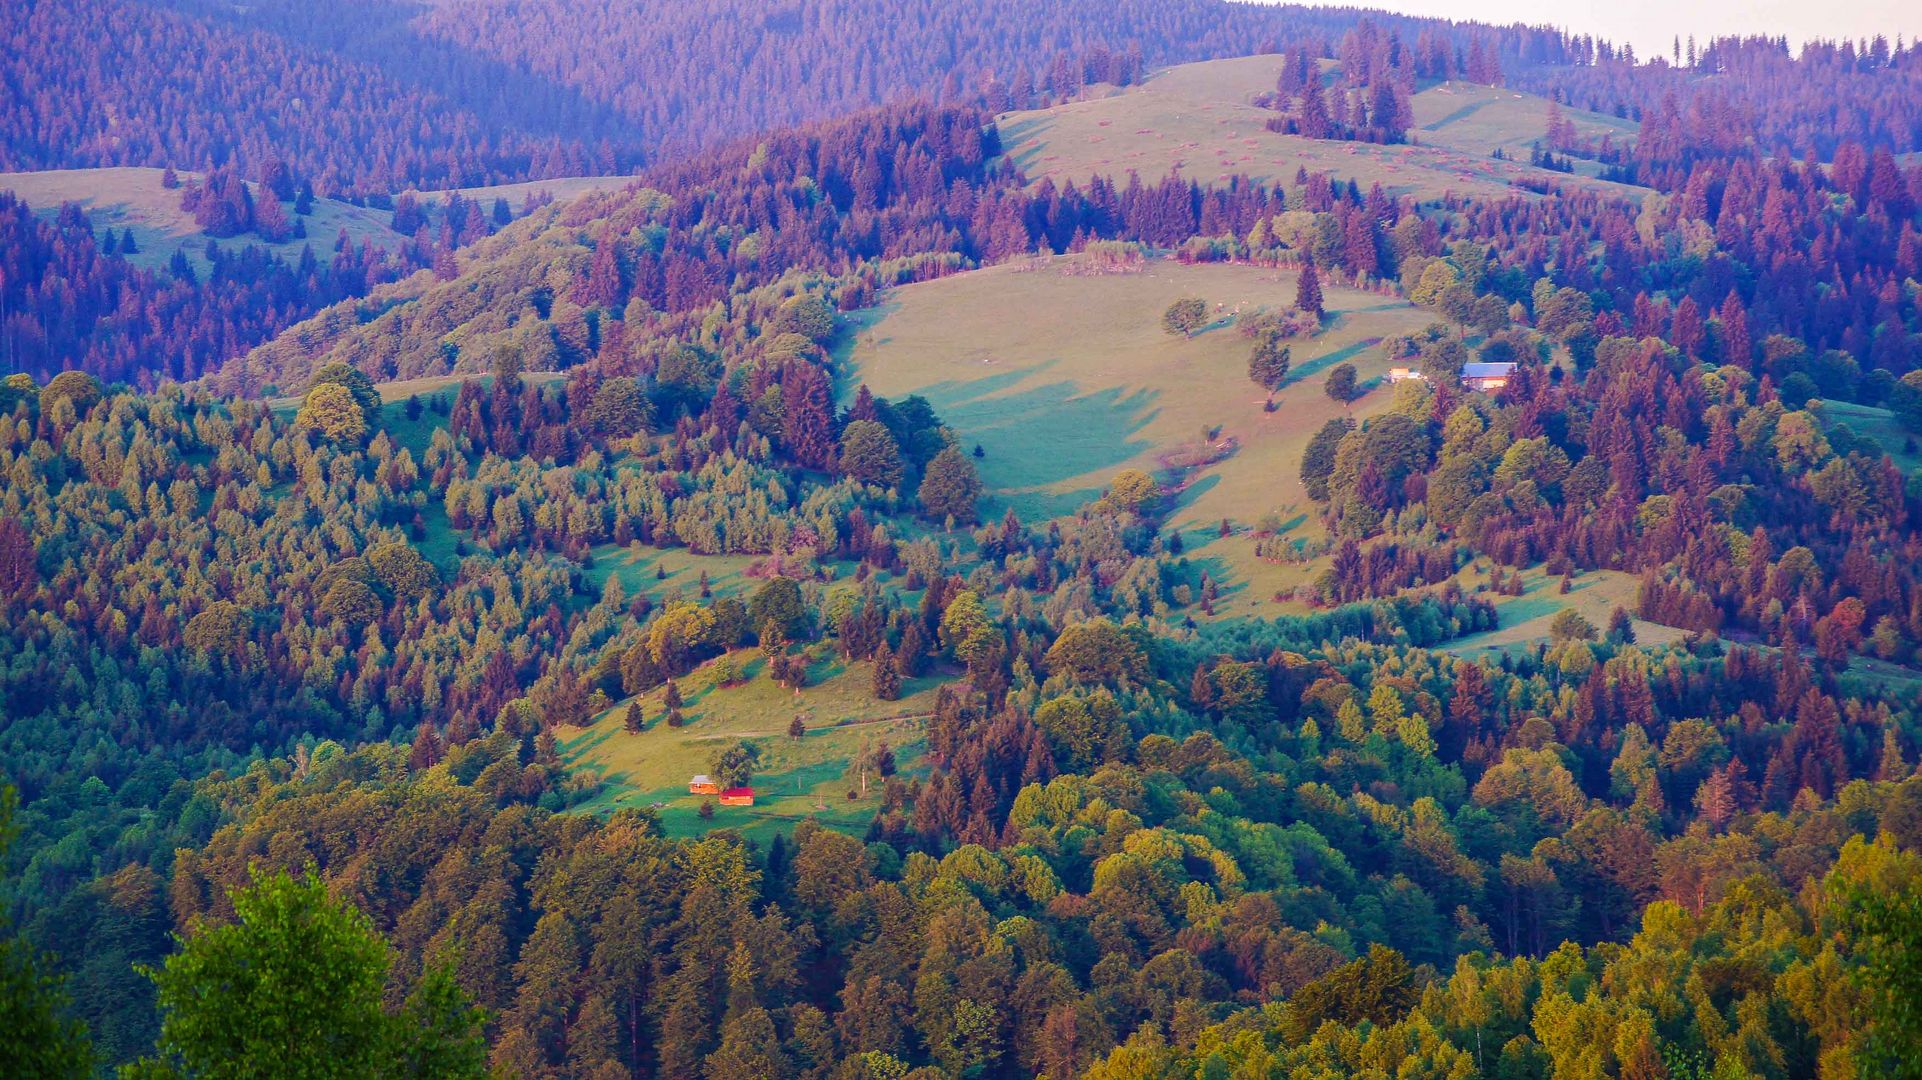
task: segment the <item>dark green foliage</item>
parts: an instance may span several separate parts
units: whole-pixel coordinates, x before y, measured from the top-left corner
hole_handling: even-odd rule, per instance
[[[1164,313],[1162,322],[1164,329],[1171,334],[1189,336],[1208,323],[1208,311],[1206,301],[1196,296],[1175,300]]]
[[[893,436],[883,424],[869,420],[854,420],[848,424],[842,435],[839,467],[843,473],[858,480],[884,487],[895,487],[903,476],[903,467],[898,447]]]
[[[1886,892],[1858,886],[1844,897],[1843,917],[1861,961],[1856,977],[1870,992],[1872,1023],[1859,1055],[1864,1074],[1911,1079],[1922,1076],[1922,891],[1912,879],[1896,892]]]
[[[1291,351],[1278,335],[1265,334],[1258,337],[1251,351],[1248,363],[1249,379],[1265,390],[1273,394],[1285,381],[1290,368]]]
[[[939,452],[929,464],[917,494],[924,516],[939,522],[951,517],[957,522],[965,524],[975,522],[977,514],[977,503],[982,491],[982,486],[971,461],[957,448],[950,446]]]
[[[72,1018],[64,980],[51,973],[51,958],[41,954],[25,941],[12,935],[8,921],[0,914],[0,1076],[79,1080],[92,1074],[92,1055],[82,1023]],[[13,821],[18,797],[13,786],[0,787],[0,862],[6,858],[16,833]]]
[[[316,370],[308,386],[308,393],[318,386],[329,384],[337,384],[346,388],[362,411],[368,425],[372,426],[377,420],[381,405],[381,395],[372,380],[363,372],[344,363],[329,363]]]
[[[1344,362],[1330,369],[1324,383],[1324,390],[1327,396],[1339,403],[1346,405],[1358,396],[1358,379],[1357,370],[1353,364]]]
[[[724,789],[748,786],[753,778],[758,751],[751,743],[740,741],[732,744],[717,752],[709,771],[717,783]]]
[[[1342,439],[1355,428],[1354,422],[1346,418],[1336,418],[1326,422],[1311,440],[1304,454],[1301,466],[1301,481],[1309,496],[1319,501],[1327,499],[1329,479],[1334,471],[1336,452]]]
[[[747,610],[750,623],[758,635],[775,635],[779,640],[791,642],[805,639],[809,634],[811,618],[798,584],[787,577],[775,577],[760,586],[750,600]]]

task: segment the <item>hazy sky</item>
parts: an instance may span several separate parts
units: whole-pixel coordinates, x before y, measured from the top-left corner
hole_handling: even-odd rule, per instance
[[[1550,4],[1534,0],[1293,0],[1320,6],[1361,5],[1411,14],[1497,23],[1551,24],[1633,45],[1638,57],[1669,53],[1674,37],[1694,34],[1699,41],[1730,33],[1787,36],[1792,46],[1812,37],[1864,39],[1878,33],[1910,42],[1922,36],[1922,3],[1917,0],[1563,0]]]

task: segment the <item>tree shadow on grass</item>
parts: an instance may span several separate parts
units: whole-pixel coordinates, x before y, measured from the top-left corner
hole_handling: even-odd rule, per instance
[[[1378,344],[1381,338],[1369,338],[1305,361],[1291,368],[1287,378],[1282,385],[1284,389],[1322,373],[1336,365],[1350,360]]]
[[[1153,444],[1138,434],[1155,420],[1157,392],[1143,388],[1127,391],[1113,387],[1086,393],[1074,382],[1060,381],[1014,389],[1030,377],[1052,366],[1052,362],[1023,369],[992,374],[978,379],[933,384],[918,391],[965,442],[981,444],[985,453],[976,465],[990,496],[988,513],[1010,505],[1023,519],[1034,520],[1069,512],[1098,493],[1105,473],[1139,456]],[[1081,478],[1087,482],[1065,491],[1059,489]]]

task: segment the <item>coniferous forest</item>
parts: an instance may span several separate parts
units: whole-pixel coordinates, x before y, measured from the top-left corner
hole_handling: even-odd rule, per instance
[[[0,645],[0,1077],[921,1080],[937,1077],[1600,1080],[1922,1077],[1922,53],[1902,40],[1679,39],[1665,56],[1558,29],[1207,1],[448,0],[439,4],[23,0],[0,18]],[[930,296],[952,305],[1038,340],[1087,314],[1014,303],[1053,280],[1132,321],[1187,397],[1038,360],[1058,399],[1025,413],[993,411],[1026,373],[988,344],[912,332]],[[1179,146],[1174,169],[1064,166],[1076,110],[1131,107],[1173,84],[1219,95],[1172,121],[1143,107],[1134,137]],[[1111,299],[1145,278],[1217,283],[1239,273],[1265,290],[1259,308],[1187,292],[1149,312]],[[1156,445],[1155,412],[1243,408],[1286,436],[1254,446],[1214,425]],[[116,187],[131,170],[164,170],[161,204],[132,213]],[[1141,406],[1127,432],[1076,423],[1081,398]],[[1207,146],[1226,127],[1283,155],[1282,167]],[[1059,460],[1095,461],[1090,484],[1049,486]],[[1495,150],[1447,141],[1477,111]],[[58,169],[71,198],[11,194]]]

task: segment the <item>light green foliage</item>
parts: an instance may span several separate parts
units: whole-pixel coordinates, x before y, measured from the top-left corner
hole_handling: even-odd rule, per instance
[[[174,1076],[208,1080],[249,1080],[270,1077],[304,1080],[349,1080],[384,1075],[484,1077],[481,1017],[444,972],[425,977],[400,1013],[389,1013],[381,1003],[390,961],[389,950],[363,912],[329,898],[319,879],[255,870],[251,884],[232,893],[235,923],[195,925],[161,969],[151,971],[163,1016],[158,1057],[126,1072],[135,1077]]]
[[[333,442],[355,444],[364,440],[368,432],[366,416],[348,388],[338,383],[329,382],[319,384],[308,393],[296,417],[297,426],[314,429]]]
[[[1124,469],[1113,478],[1104,502],[1116,509],[1132,512],[1140,512],[1160,497],[1160,486],[1144,471],[1137,469]]]
[[[958,659],[970,664],[979,663],[1000,643],[1001,635],[989,618],[977,594],[964,589],[950,600],[940,622],[940,635],[943,644],[951,650]]]

